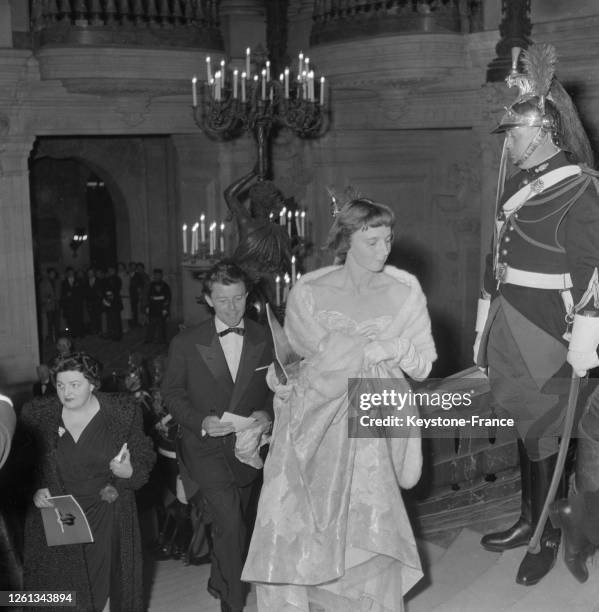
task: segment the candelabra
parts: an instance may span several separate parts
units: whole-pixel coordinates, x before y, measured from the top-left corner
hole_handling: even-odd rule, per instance
[[[200,95],[198,97],[198,79],[194,76],[192,80],[192,107],[196,124],[210,137],[226,140],[236,138],[249,131],[254,135],[258,150],[258,174],[263,179],[268,175],[268,147],[271,133],[274,127],[286,127],[302,138],[316,138],[323,134],[327,127],[327,114],[325,110],[325,76],[320,76],[317,96],[314,70],[310,67],[310,60],[300,53],[298,57],[298,72],[295,79],[287,66],[277,80],[271,78],[271,64],[267,59],[260,71],[252,74],[251,50],[247,47],[245,71],[227,70],[225,60],[221,61],[219,70],[212,74],[210,57],[206,58],[206,81],[202,81]]]
[[[250,132],[254,137],[257,147],[257,162],[253,175],[260,181],[268,184],[271,134],[278,128],[288,128],[300,138],[317,138],[325,132],[328,126],[328,115],[326,111],[326,80],[323,75],[317,80],[309,58],[299,53],[296,76],[287,66],[277,79],[271,78],[271,63],[266,59],[261,66],[259,62],[252,64],[251,49],[246,49],[245,70],[227,69],[225,59],[213,75],[210,56],[206,58],[206,80],[201,82],[194,76],[192,80],[192,106],[195,122],[209,137],[222,140],[231,140]],[[265,270],[270,270],[262,276],[262,289],[277,315],[281,317],[289,290],[304,269],[303,261],[310,245],[306,232],[306,211],[301,210],[290,197],[271,209],[267,222],[280,226],[288,236],[287,255],[283,258],[284,249],[264,249],[264,252],[278,253],[282,260],[263,262]],[[198,223],[192,227],[192,247],[188,253],[186,245],[187,226],[184,226],[184,261],[190,261],[195,268],[204,263],[206,247],[202,232],[198,242]],[[239,221],[248,216],[247,210],[231,205],[226,191],[225,195],[233,216]],[[281,244],[280,232],[263,230],[260,232],[270,237],[264,238]],[[252,226],[264,225],[264,221],[253,219]],[[245,184],[245,179],[240,179],[238,187]],[[231,191],[237,194],[237,186]],[[211,246],[208,254],[214,254]]]

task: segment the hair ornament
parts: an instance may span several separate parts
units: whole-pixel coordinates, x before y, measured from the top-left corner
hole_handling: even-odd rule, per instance
[[[346,187],[342,194],[338,194],[334,188],[329,186],[326,188],[330,198],[330,209],[331,215],[334,219],[347,204],[362,197],[359,191],[351,185]]]

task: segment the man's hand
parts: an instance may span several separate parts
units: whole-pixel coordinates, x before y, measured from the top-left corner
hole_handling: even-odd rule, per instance
[[[207,416],[202,422],[202,428],[209,437],[222,437],[234,433],[234,426],[229,422],[223,422],[216,416]]]
[[[271,419],[269,414],[265,411],[261,410],[258,410],[253,412],[249,417],[252,418],[256,421],[256,425],[260,425],[263,431],[269,431],[271,424]]]
[[[588,370],[598,366],[599,364],[599,358],[596,351],[580,352],[582,351],[568,351],[567,356],[567,361],[572,367],[577,376],[582,378],[582,377],[586,376]]]

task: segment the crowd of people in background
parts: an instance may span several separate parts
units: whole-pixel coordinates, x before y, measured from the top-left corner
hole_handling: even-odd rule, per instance
[[[62,333],[66,333],[74,339],[88,335],[96,335],[119,342],[130,329],[142,326],[147,326],[146,342],[166,343],[166,321],[170,313],[171,294],[169,285],[162,279],[162,269],[154,269],[152,278],[148,275],[142,262],[130,262],[126,265],[120,261],[117,266],[109,266],[105,269],[91,266],[86,270],[67,267],[62,275],[52,266],[43,271],[38,284],[38,298],[43,339],[54,344]]]

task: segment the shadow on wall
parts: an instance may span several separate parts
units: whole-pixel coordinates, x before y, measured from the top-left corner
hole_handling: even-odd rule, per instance
[[[471,364],[467,362],[468,356],[462,354],[460,334],[454,322],[442,309],[442,304],[436,302],[439,298],[439,287],[434,287],[435,278],[439,272],[434,269],[433,259],[429,250],[424,248],[422,244],[415,241],[407,241],[403,237],[401,243],[395,242],[387,263],[413,274],[418,279],[427,298],[429,314],[431,318],[432,330],[438,356],[429,377],[442,378],[458,371]]]

